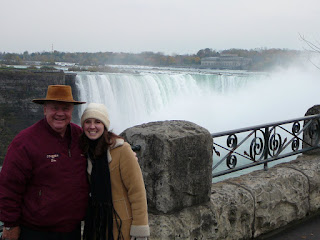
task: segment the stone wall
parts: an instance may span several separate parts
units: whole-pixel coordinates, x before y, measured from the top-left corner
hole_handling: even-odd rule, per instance
[[[0,131],[1,135],[0,142],[0,166],[2,163],[9,144],[17,133],[23,129],[33,124],[40,119],[43,118],[43,111],[42,106],[34,103],[32,103],[32,99],[39,98],[43,98],[46,96],[46,92],[48,85],[57,84],[66,84],[66,80],[69,84],[74,80],[74,75],[66,75],[63,71],[45,72],[34,72],[22,70],[15,71],[0,71]]]
[[[308,155],[301,156],[294,161],[277,165],[267,171],[261,170],[217,183],[211,185],[212,153],[212,140],[210,134],[204,129],[191,122],[177,121],[150,123],[127,129],[122,134],[131,145],[141,145],[141,149],[137,154],[142,169],[146,187],[149,212],[149,222],[151,229],[151,235],[150,240],[170,239],[217,239],[232,240],[261,238],[275,231],[299,222],[307,217],[318,213],[320,206],[320,154]]]
[[[210,201],[206,203],[186,208],[182,210],[169,214],[149,214],[149,223],[151,227],[151,239],[225,239],[233,240],[258,238],[271,233],[276,230],[289,226],[302,220],[308,216],[318,213],[320,205],[320,157],[308,156],[303,156],[292,162],[278,165],[266,171],[257,171],[243,176],[212,184]]]

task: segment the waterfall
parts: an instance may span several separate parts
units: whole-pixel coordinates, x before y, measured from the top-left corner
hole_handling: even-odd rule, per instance
[[[80,101],[105,103],[109,112],[112,130],[116,133],[120,133],[128,127],[152,121],[169,120],[185,120],[193,122],[206,128],[211,132],[215,132],[244,127],[303,116],[308,108],[318,103],[320,82],[319,72],[315,71],[288,70],[266,74],[258,73],[250,73],[242,71],[212,73],[203,70],[185,71],[177,71],[169,70],[161,71],[149,69],[151,70],[128,73],[77,73],[76,85],[80,92]],[[81,113],[87,105],[82,105],[79,112]]]

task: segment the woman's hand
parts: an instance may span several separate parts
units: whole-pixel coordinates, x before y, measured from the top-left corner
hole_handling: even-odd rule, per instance
[[[134,155],[137,161],[138,161],[138,158],[136,152],[134,152]]]

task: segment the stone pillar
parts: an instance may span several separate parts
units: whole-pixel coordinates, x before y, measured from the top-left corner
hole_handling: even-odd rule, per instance
[[[161,122],[153,122],[133,127],[126,130],[121,134],[131,145],[141,145],[141,150],[136,152],[143,173],[147,194],[149,213],[169,213],[178,211],[184,208],[203,203],[208,202],[210,198],[210,192],[212,181],[212,151],[213,141],[210,133],[205,129],[193,123],[185,121],[165,121]]]
[[[303,134],[303,140],[304,140],[303,144],[303,148],[307,148],[311,146],[317,146],[315,145],[319,144],[320,138],[320,121],[318,120],[314,120],[309,128],[309,130],[304,131]],[[314,105],[314,106],[308,109],[305,115],[305,116],[314,115],[320,114],[320,105]],[[307,154],[315,154],[315,153],[319,154],[320,152],[320,150],[318,149],[304,153]],[[304,126],[305,125],[311,120],[307,120],[304,122]]]

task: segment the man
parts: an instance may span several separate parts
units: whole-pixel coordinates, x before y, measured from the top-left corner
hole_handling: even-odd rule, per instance
[[[45,240],[49,239],[56,240],[80,240],[81,236],[80,220],[84,219],[88,198],[88,186],[86,174],[86,160],[79,147],[78,140],[82,131],[80,127],[71,122],[73,107],[84,102],[74,101],[70,86],[64,85],[49,85],[46,98],[32,100],[36,103],[43,104],[44,118],[18,134],[9,146],[0,175],[0,221],[4,222],[3,239],[14,240]]]

